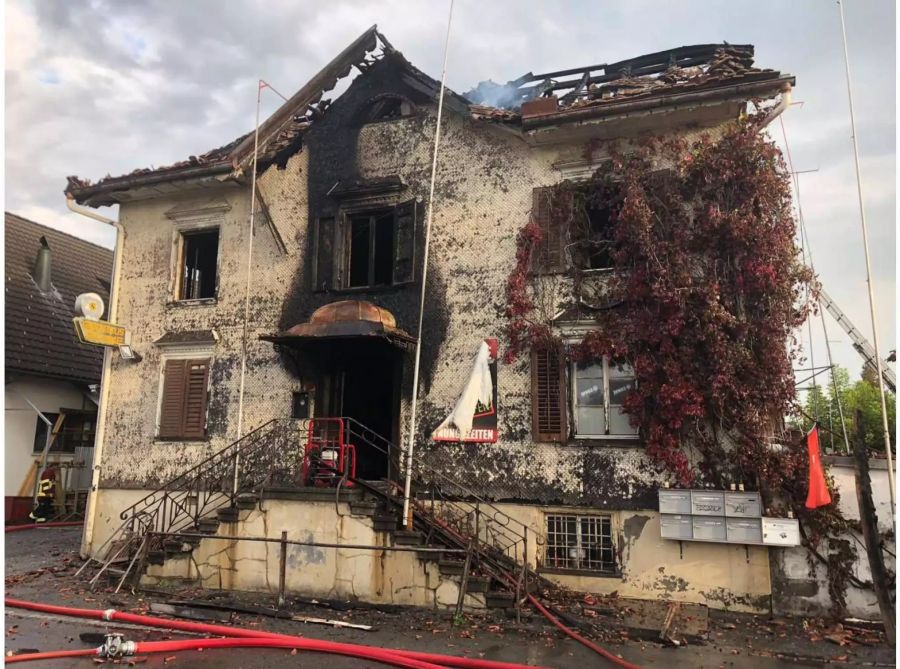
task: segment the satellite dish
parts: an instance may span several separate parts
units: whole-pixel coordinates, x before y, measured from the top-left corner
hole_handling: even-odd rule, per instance
[[[80,312],[85,318],[92,320],[99,320],[103,315],[105,310],[105,306],[101,296],[95,293],[85,293],[80,295],[76,298],[75,305],[76,313]]]

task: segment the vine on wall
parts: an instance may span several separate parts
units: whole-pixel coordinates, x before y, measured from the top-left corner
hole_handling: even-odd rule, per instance
[[[669,470],[682,486],[708,482],[723,488],[736,481],[758,486],[769,504],[775,495],[800,516],[813,546],[848,529],[835,504],[812,511],[805,510],[807,459],[804,443],[774,447],[772,438],[782,417],[793,411],[796,396],[791,362],[800,354],[794,333],[810,312],[816,288],[812,272],[799,261],[788,171],[776,146],[762,132],[762,116],[757,114],[737,121],[717,138],[704,137],[692,144],[673,138],[640,140],[627,153],[619,151],[585,183],[564,182],[551,189],[551,215],[563,221],[569,249],[582,249],[582,257],[602,246],[612,264],[605,291],[610,308],[591,311],[592,328],[577,345],[567,348],[570,359],[585,361],[607,356],[615,363],[626,363],[634,369],[636,384],[624,400],[624,409],[641,433],[650,458]],[[533,258],[543,240],[541,228],[532,221],[519,233],[516,263],[507,281],[508,348],[504,357],[510,363],[531,347],[556,342],[550,324],[535,311],[533,297],[539,279],[531,274]],[[832,554],[829,574],[844,574],[852,557],[844,550]],[[578,286],[584,264],[573,255],[572,285]],[[602,232],[591,219],[600,210],[611,224]],[[842,606],[841,585],[835,585],[833,599]]]

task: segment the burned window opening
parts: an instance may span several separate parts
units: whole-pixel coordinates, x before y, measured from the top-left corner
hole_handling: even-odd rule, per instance
[[[348,288],[354,288],[383,286],[392,284],[394,237],[394,211],[382,211],[349,216],[349,232],[350,236],[348,264]]]
[[[219,236],[219,228],[214,228],[195,232],[188,232],[182,233],[181,247],[180,288],[178,295],[178,300],[208,299],[216,297],[217,273],[217,263]]]
[[[597,205],[587,205],[585,213],[585,221],[575,232],[575,236],[578,252],[574,254],[577,266],[581,269],[588,270],[611,269],[615,266],[612,253],[614,249],[614,229],[613,212],[609,206]]]
[[[414,107],[411,102],[401,97],[395,96],[384,96],[374,100],[365,111],[363,118],[363,123],[393,120],[413,115],[414,111]]]

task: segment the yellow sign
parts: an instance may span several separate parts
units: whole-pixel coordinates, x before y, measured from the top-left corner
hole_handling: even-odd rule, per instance
[[[123,326],[112,324],[105,321],[92,320],[76,316],[73,320],[78,338],[82,343],[103,346],[118,347],[129,343],[130,337],[127,329]]]

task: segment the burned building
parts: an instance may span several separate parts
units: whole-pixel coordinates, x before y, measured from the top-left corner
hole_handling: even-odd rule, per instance
[[[715,44],[684,47],[616,63],[521,77],[504,85],[484,83],[463,96],[446,90],[433,203],[428,192],[440,84],[413,66],[373,28],[357,39],[259,126],[257,153],[252,132],[218,149],[167,167],[141,170],[92,183],[71,177],[66,195],[84,206],[119,205],[121,268],[115,278],[118,323],[129,328],[139,362],[108,355],[96,484],[84,550],[100,555],[130,532],[144,579],[191,578],[216,587],[271,590],[283,571],[287,589],[313,594],[422,605],[456,603],[459,587],[452,570],[432,555],[389,551],[401,542],[432,542],[434,526],[448,549],[474,535],[485,572],[497,586],[498,551],[544,578],[582,590],[654,599],[664,597],[748,610],[768,609],[771,590],[768,549],[760,545],[683,544],[662,539],[656,493],[667,478],[652,465],[617,398],[634,382],[628,370],[600,360],[580,368],[537,354],[507,365],[500,360],[507,344],[505,285],[515,261],[517,234],[530,219],[543,228],[542,272],[560,283],[548,307],[563,338],[583,330],[566,272],[575,264],[588,275],[606,270],[604,254],[558,236],[542,202],[547,186],[587,178],[609,157],[610,145],[652,134],[690,138],[717,131],[743,114],[751,100],[772,102],[773,118],[788,103],[793,77],[753,66],[753,47]],[[340,446],[341,490],[311,486],[310,471],[323,462],[304,453],[324,442]],[[398,513],[409,441],[415,442],[412,481],[417,534],[404,531]],[[294,541],[280,566],[277,547],[234,537],[279,537],[282,530]],[[415,348],[420,347],[416,434],[409,438]],[[383,551],[321,548],[318,543],[368,544]],[[471,607],[491,602],[492,590],[465,595]],[[466,396],[474,357],[483,386]],[[323,97],[352,72],[350,84],[332,101]],[[463,421],[444,421],[465,400],[469,407]],[[426,211],[433,208],[429,254],[425,257]],[[421,331],[418,327],[421,282],[428,261]],[[203,529],[208,537],[183,541],[177,534]]]

